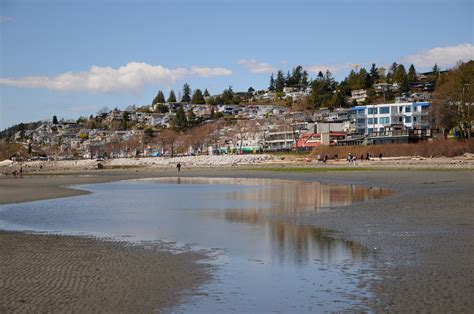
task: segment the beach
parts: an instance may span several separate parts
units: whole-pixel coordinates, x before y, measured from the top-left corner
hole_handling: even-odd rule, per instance
[[[438,312],[471,312],[474,307],[474,253],[474,212],[474,178],[470,161],[449,159],[444,167],[429,162],[412,160],[397,168],[386,163],[387,170],[374,169],[355,171],[335,168],[330,172],[317,166],[308,169],[305,163],[266,165],[263,171],[254,166],[201,168],[185,167],[179,176],[201,176],[260,178],[313,181],[389,188],[396,192],[390,196],[301,217],[299,223],[310,224],[327,229],[330,236],[358,242],[375,256],[372,267],[377,278],[360,275],[359,284],[370,289],[375,297],[366,300],[367,306],[376,311],[409,312],[419,311]],[[178,303],[181,291],[192,291],[210,276],[208,271],[194,261],[204,258],[198,254],[187,253],[176,256],[158,249],[150,251],[139,247],[128,247],[121,244],[82,238],[2,232],[0,236],[1,256],[0,278],[11,278],[1,280],[2,299],[7,297],[8,311],[34,309],[57,312],[62,309],[95,310],[112,303],[109,293],[119,295],[125,311],[147,311],[164,308]],[[101,170],[88,170],[72,169],[40,174],[25,175],[22,179],[2,178],[0,182],[0,199],[2,204],[78,195],[87,192],[65,188],[70,184],[97,183],[148,177],[177,176],[176,170],[171,165],[166,168],[153,167]],[[71,251],[75,254],[73,259],[83,262],[82,266],[66,267],[67,273],[60,267],[46,277],[36,279],[35,283],[41,288],[29,290],[30,274],[39,274],[44,267],[69,264],[65,259]],[[102,263],[102,255],[108,255],[107,273],[103,273],[101,278],[107,278],[108,288],[91,274],[95,266]],[[70,285],[74,290],[51,289],[48,295],[52,302],[42,306],[44,290],[40,285],[50,282],[55,286]],[[149,275],[158,272],[159,267],[169,267],[165,275],[173,279],[169,281]],[[134,297],[142,289],[159,291],[152,296]],[[130,275],[129,279],[114,275],[123,271],[125,267]],[[143,262],[133,267],[129,266],[130,260]],[[154,280],[135,280],[134,278],[151,278]],[[127,280],[138,286],[132,289]],[[42,261],[37,263],[27,262],[31,259]],[[158,259],[163,264],[149,263]],[[99,295],[106,300],[98,302]],[[159,292],[165,286],[167,292]],[[409,169],[410,163],[417,164]],[[19,251],[19,247],[29,249]],[[44,253],[45,248],[51,251]]]

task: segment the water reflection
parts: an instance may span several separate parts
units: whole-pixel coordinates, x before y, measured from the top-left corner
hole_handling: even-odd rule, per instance
[[[280,263],[305,263],[315,258],[324,263],[332,263],[344,255],[354,262],[362,261],[363,255],[361,246],[355,242],[341,241],[328,236],[326,231],[314,226],[301,224],[301,220],[309,213],[327,210],[333,207],[347,206],[355,202],[370,200],[390,195],[391,191],[387,189],[344,185],[329,185],[316,182],[308,182],[284,180],[252,179],[222,178],[178,178],[177,184],[241,185],[246,188],[232,189],[224,194],[224,198],[238,203],[242,201],[242,206],[234,205],[234,207],[223,210],[211,211],[213,216],[226,221],[259,225],[264,232],[264,238],[268,237],[267,258]],[[161,178],[158,182],[169,183],[177,182],[171,178]],[[211,196],[217,197],[211,191]],[[248,204],[253,204],[249,208]],[[297,221],[298,217],[302,218]]]
[[[198,248],[217,249],[221,263],[216,275],[217,279],[204,288],[208,296],[183,305],[177,312],[221,313],[266,312],[272,310],[291,313],[313,312],[316,308],[320,311],[334,311],[346,309],[355,301],[346,295],[362,292],[355,281],[347,278],[348,272],[355,274],[364,266],[366,258],[359,244],[327,237],[325,231],[312,226],[300,224],[308,213],[329,210],[333,207],[376,198],[390,194],[389,190],[304,182],[261,179],[238,179],[173,177],[169,178],[140,180],[81,186],[95,193],[76,197],[0,206],[0,227],[10,230],[57,231],[69,234],[89,234],[131,241],[147,241],[166,240],[181,244],[191,244]]]
[[[254,182],[260,186],[265,186],[268,188],[260,188],[249,191],[247,190],[243,191],[239,190],[229,193],[228,197],[231,199],[237,199],[249,201],[271,203],[275,205],[270,209],[265,211],[258,210],[256,213],[259,217],[273,216],[277,215],[292,216],[298,215],[302,212],[313,211],[317,212],[332,207],[346,206],[358,201],[365,201],[390,195],[391,193],[389,189],[344,185],[329,185],[316,182],[282,181],[275,181],[262,180]]]

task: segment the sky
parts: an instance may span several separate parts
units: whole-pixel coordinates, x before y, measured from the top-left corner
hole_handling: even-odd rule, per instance
[[[290,1],[228,0],[74,0],[68,1],[54,0],[0,0],[0,130],[17,123],[51,119],[53,115],[70,119],[94,114],[103,107],[122,108],[132,105],[140,106],[150,104],[158,90],[163,90],[166,97],[171,89],[178,93],[186,81],[193,88],[208,89],[211,94],[217,94],[230,85],[234,91],[267,88],[270,75],[280,69],[285,72],[300,64],[315,78],[318,71],[329,69],[340,81],[357,65],[369,68],[371,63],[387,67],[395,61],[408,67],[412,62],[418,71],[428,71],[436,62],[443,70],[452,67],[459,61],[474,59],[474,0],[410,0],[402,1],[362,0],[358,1],[340,0],[325,1],[295,0]]]

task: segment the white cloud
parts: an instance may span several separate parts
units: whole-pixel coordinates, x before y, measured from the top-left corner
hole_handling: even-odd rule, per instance
[[[7,16],[0,16],[0,23],[9,22],[15,20],[11,17]]]
[[[313,73],[318,74],[320,71],[324,73],[328,70],[333,73],[335,73],[339,72],[343,70],[355,68],[357,66],[361,66],[357,64],[345,63],[339,63],[337,64],[330,64],[312,65],[305,67],[308,71]]]
[[[172,69],[158,65],[154,66],[145,63],[131,62],[126,65],[118,68],[92,66],[88,71],[82,72],[67,72],[53,77],[43,76],[34,76],[18,78],[0,78],[0,85],[12,86],[23,88],[45,88],[55,91],[85,91],[99,93],[104,93],[137,92],[145,86],[151,84],[161,84],[169,87],[179,80],[187,79],[191,77],[208,77],[227,76],[232,74],[231,70],[219,67],[211,68],[194,66],[188,69],[180,67]]]
[[[474,45],[470,44],[462,44],[455,46],[439,47],[433,48],[429,50],[422,51],[414,55],[412,55],[402,58],[403,62],[411,63],[416,66],[423,67],[432,67],[435,63],[442,67],[447,67],[455,65],[459,61],[468,61],[474,59]]]
[[[277,69],[271,65],[267,63],[263,62],[260,62],[254,59],[240,59],[237,63],[245,67],[249,72],[254,73],[260,74],[263,73],[272,73],[277,71]]]

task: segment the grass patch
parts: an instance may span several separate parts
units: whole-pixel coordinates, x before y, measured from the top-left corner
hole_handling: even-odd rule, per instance
[[[240,170],[249,171],[258,171],[281,172],[299,172],[297,173],[306,172],[340,172],[363,171],[374,171],[382,169],[363,167],[256,167],[254,168],[245,168]]]
[[[383,157],[413,156],[428,157],[426,158],[441,156],[449,157],[460,156],[466,153],[474,153],[474,139],[462,141],[447,139],[440,139],[438,140],[428,141],[412,144],[391,144],[360,146],[321,146],[316,148],[312,151],[311,156],[315,156],[319,153],[322,157],[327,154],[331,160],[336,153],[340,158],[344,158],[350,153],[358,159],[364,156],[365,158],[368,152],[373,158],[377,158],[381,153]]]
[[[244,168],[238,170],[245,171],[282,172],[306,173],[339,172],[352,172],[375,171],[385,172],[404,171],[414,171],[443,172],[447,171],[452,172],[474,172],[474,169],[456,168],[430,167],[411,167],[413,168],[407,167],[363,167],[256,167],[254,168]]]

